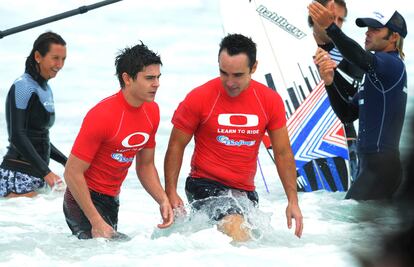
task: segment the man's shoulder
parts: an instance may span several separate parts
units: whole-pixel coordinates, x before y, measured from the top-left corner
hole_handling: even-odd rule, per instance
[[[403,62],[399,56],[397,51],[392,51],[388,52],[382,51],[376,51],[374,54],[374,56],[383,59],[381,60],[392,61],[397,61],[403,63]]]
[[[251,82],[250,86],[256,90],[256,92],[263,94],[265,96],[277,96],[278,94],[277,92],[269,87],[262,83],[252,79]]]
[[[158,106],[157,102],[153,101],[151,102],[144,102],[143,104],[143,108],[147,111],[151,112],[152,113],[159,113],[159,104]]]
[[[92,107],[88,112],[88,116],[99,116],[106,117],[112,114],[117,113],[115,111],[120,105],[117,104],[117,93],[113,95],[109,96],[101,100]]]
[[[374,53],[374,67],[381,70],[398,75],[405,69],[405,64],[403,60],[401,59],[396,51],[388,52],[387,52],[378,51]]]
[[[266,85],[254,79],[251,79],[251,85],[256,87],[259,88],[263,88],[272,89],[270,88]]]
[[[203,84],[193,89],[187,94],[187,98],[190,97],[207,97],[211,95],[216,95],[219,91],[221,87],[221,83],[220,78],[215,78],[211,80],[210,80]]]
[[[108,96],[99,101],[96,105],[97,106],[101,106],[110,105],[117,101],[117,98],[119,93],[115,93],[115,94]]]
[[[206,89],[217,88],[219,88],[221,85],[221,81],[219,77],[215,77],[217,78],[212,79],[197,87],[192,90],[193,91],[206,91]]]

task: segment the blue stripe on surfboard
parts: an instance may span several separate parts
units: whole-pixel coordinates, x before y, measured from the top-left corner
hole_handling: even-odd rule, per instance
[[[316,181],[318,186],[317,188],[319,189],[323,189],[327,191],[333,191],[328,182],[327,181],[326,177],[325,177],[323,172],[319,165],[318,165],[316,161],[312,161],[313,164],[312,165],[317,175],[317,177]]]
[[[313,159],[320,158],[324,158],[338,156],[348,159],[348,153],[347,149],[327,142],[322,139],[328,129],[332,126],[333,122],[336,118],[334,114],[328,114],[330,107],[329,101],[324,100],[322,103],[312,115],[303,128],[300,128],[294,141],[291,145],[297,164],[300,166],[308,162]],[[309,134],[312,134],[311,138],[309,140]]]
[[[349,155],[348,150],[342,147],[336,146],[333,145],[325,142],[324,141],[321,145],[321,149],[326,151],[330,151],[331,153],[347,160],[349,160]]]
[[[301,167],[297,169],[298,175],[299,173],[298,182],[299,184],[298,187],[303,190],[300,190],[306,192],[311,192],[313,191],[311,186],[310,181],[304,169],[304,168]]]
[[[306,192],[310,192],[318,190],[334,191],[338,191],[342,192],[348,190],[348,183],[346,180],[347,176],[342,178],[338,168],[341,168],[344,163],[344,159],[337,157],[335,158],[330,158],[313,160],[305,165],[297,169],[298,177],[297,181],[298,187],[298,191]],[[342,173],[342,175],[347,175],[347,173]],[[345,177],[345,181],[341,179]]]
[[[344,191],[344,187],[343,187],[341,179],[336,167],[334,168],[330,168],[333,179],[333,180],[335,183],[337,190],[342,192]],[[327,161],[329,166],[335,166],[335,163],[332,158],[328,158]]]

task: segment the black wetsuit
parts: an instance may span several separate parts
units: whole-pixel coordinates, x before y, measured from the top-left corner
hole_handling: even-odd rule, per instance
[[[344,59],[339,51],[333,43],[329,43],[322,45],[318,46],[323,49],[329,53],[331,57],[337,64],[337,69],[341,71],[335,74],[337,75],[341,75],[344,81],[348,81],[349,85],[343,88],[343,92],[344,96],[348,99],[352,99],[357,92],[358,88],[362,81],[364,75],[364,71],[357,66]],[[343,122],[347,140],[349,154],[350,168],[350,174],[353,182],[355,181],[357,176],[358,170],[357,145],[357,136],[355,128],[353,122]]]
[[[50,172],[48,165],[51,158],[65,166],[67,160],[66,156],[53,146],[49,139],[49,129],[54,124],[55,116],[53,97],[51,89],[45,80],[35,81],[29,73],[25,73],[15,81],[11,87],[7,96],[6,103],[6,116],[9,144],[7,152],[0,167],[3,169],[21,172],[33,176],[42,178]]]
[[[405,113],[407,98],[407,75],[404,63],[396,51],[371,53],[366,51],[354,41],[346,36],[336,25],[332,24],[327,29],[328,35],[333,41],[345,59],[365,71],[366,75],[363,84],[353,98],[349,100],[344,88],[349,84],[339,75],[335,74],[333,83],[326,88],[333,109],[342,122],[351,122],[359,118],[358,148],[359,164],[358,176],[345,197],[360,200],[391,198],[401,182],[402,176],[402,170],[399,155],[399,144]]]

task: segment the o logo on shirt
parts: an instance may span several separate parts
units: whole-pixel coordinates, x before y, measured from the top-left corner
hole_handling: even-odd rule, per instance
[[[258,125],[259,119],[258,121],[258,116],[253,114],[245,114],[235,113],[233,114],[219,114],[218,119],[218,124],[222,126],[243,127],[253,127]],[[241,123],[232,123],[232,118],[233,116],[233,121],[238,121],[236,122],[244,121]]]
[[[124,139],[121,144],[125,147],[130,148],[141,146],[145,144],[148,140],[149,138],[149,134],[142,132],[136,132],[129,135],[125,138]],[[142,136],[144,140],[141,143],[132,145],[129,142],[132,137],[138,135]]]

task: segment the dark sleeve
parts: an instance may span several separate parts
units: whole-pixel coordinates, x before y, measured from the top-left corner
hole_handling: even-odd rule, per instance
[[[354,87],[358,88],[358,86],[361,82],[365,73],[364,71],[357,66],[351,63],[345,59],[342,59],[340,63],[339,63],[337,67],[342,71],[353,79]],[[322,44],[318,44],[318,47],[322,48],[324,50],[329,53],[331,50],[335,48],[335,46],[333,42],[329,42],[331,43]]]
[[[365,73],[362,69],[355,65],[350,63],[350,62],[345,59],[343,59],[338,65],[337,67],[342,71],[353,79],[354,87],[356,87],[357,89],[358,85],[362,82],[363,77]]]
[[[51,143],[50,142],[51,148],[51,152],[50,157],[57,162],[65,166],[65,165],[67,161],[67,157]]]
[[[344,58],[353,64],[357,65],[361,69],[366,72],[372,68],[374,58],[373,54],[365,50],[356,42],[343,33],[341,29],[333,22],[326,30],[327,34],[332,40]]]
[[[47,164],[41,157],[36,150],[29,139],[27,135],[26,123],[27,109],[18,109],[16,106],[14,89],[12,89],[8,98],[10,102],[7,106],[8,106],[9,122],[10,127],[9,128],[10,143],[16,148],[18,152],[22,154],[24,158],[28,160],[31,165],[38,170],[43,177],[47,175],[50,171]],[[34,95],[31,96],[34,97]]]
[[[343,123],[352,122],[358,119],[358,106],[354,105],[352,101],[353,95],[348,94],[348,91],[352,89],[348,88],[353,86],[347,82],[337,71],[335,71],[334,82],[330,85],[325,86],[329,99],[332,108],[337,116]]]
[[[318,44],[318,48],[319,47],[328,52],[332,50],[335,46],[334,43],[330,42],[331,43],[322,44]]]

